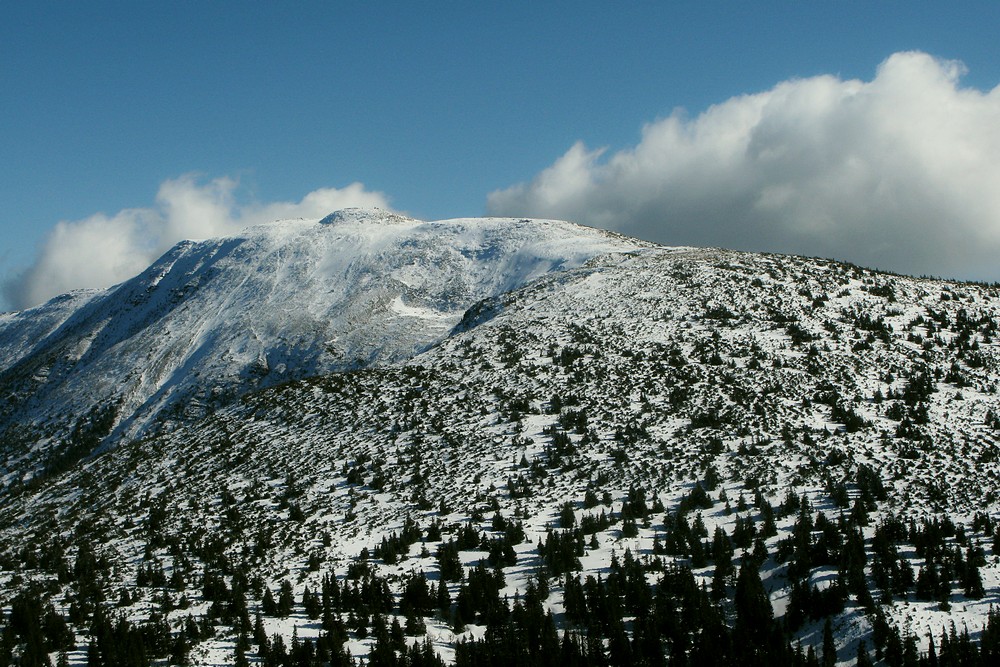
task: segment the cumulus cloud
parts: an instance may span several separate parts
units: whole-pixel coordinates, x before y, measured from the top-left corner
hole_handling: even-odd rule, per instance
[[[300,202],[241,203],[237,201],[239,182],[230,178],[219,178],[203,183],[190,175],[162,182],[153,207],[123,210],[112,216],[96,214],[82,220],[60,222],[46,238],[34,263],[20,275],[3,285],[4,297],[17,308],[26,308],[73,289],[106,287],[136,275],[178,241],[233,234],[248,226],[293,218],[320,218],[338,209],[350,207],[389,207],[387,199],[382,193],[366,190],[362,184],[354,183],[342,188],[322,188],[309,193]]]
[[[646,126],[637,146],[611,154],[577,144],[531,181],[489,194],[488,207],[493,214],[563,218],[674,245],[705,245],[834,257],[899,272],[1000,280],[1000,88],[986,92],[959,86],[964,66],[917,52],[896,53],[882,63],[871,81],[845,80],[832,76],[790,80],[764,92],[731,98],[690,119],[679,111]]]

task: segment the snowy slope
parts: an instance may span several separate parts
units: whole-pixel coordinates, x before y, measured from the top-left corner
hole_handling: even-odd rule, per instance
[[[776,514],[776,534],[760,536],[762,585],[781,624],[792,606],[789,546],[798,511],[781,509],[794,494],[845,532],[857,529],[866,563],[861,574],[875,601],[869,606],[853,593],[831,615],[839,663],[852,664],[861,639],[872,649],[876,621],[885,619],[920,646],[952,622],[976,636],[1000,599],[1000,550],[978,515],[1000,518],[1000,345],[1000,289],[895,276],[829,261],[700,249],[640,248],[603,236],[591,241],[604,250],[624,243],[629,252],[558,263],[567,246],[557,233],[550,254],[535,247],[525,265],[514,250],[500,252],[503,278],[474,265],[456,273],[491,285],[492,295],[464,310],[448,308],[457,287],[441,288],[447,271],[427,284],[405,259],[412,252],[443,253],[419,265],[445,266],[498,255],[442,249],[471,246],[473,230],[507,223],[537,238],[536,225],[591,234],[559,223],[389,221],[377,234],[366,228],[365,249],[403,225],[412,244],[364,261],[369,280],[343,265],[322,275],[350,275],[350,287],[330,277],[326,289],[347,290],[339,299],[382,309],[380,322],[451,319],[419,345],[385,354],[386,363],[266,388],[162,436],[122,446],[8,497],[0,513],[0,549],[1,590],[14,591],[16,578],[53,579],[44,554],[75,549],[67,536],[86,537],[109,563],[105,587],[111,600],[125,587],[139,597],[124,609],[136,619],[147,617],[161,595],[193,601],[191,608],[168,612],[176,629],[188,614],[209,614],[200,576],[203,568],[243,568],[273,591],[286,581],[299,597],[331,571],[344,582],[349,568],[412,518],[425,534],[439,522],[444,536],[413,543],[400,563],[374,557],[366,564],[388,580],[397,605],[411,571],[438,577],[437,547],[467,525],[491,539],[499,534],[493,516],[522,521],[526,532],[514,564],[503,567],[509,600],[545,571],[540,546],[568,506],[576,524],[606,511],[614,522],[591,532],[572,576],[607,576],[612,562],[627,552],[642,562],[650,583],[671,566],[691,567],[698,583],[713,587],[713,564],[664,546],[669,521],[700,481],[711,496],[684,520],[704,523],[706,544],[717,527],[730,536],[764,525],[765,507]],[[910,584],[895,592],[880,589],[874,565],[879,531],[898,516],[904,522],[946,518],[962,527],[946,537],[948,550],[984,550],[982,597],[967,595],[955,579],[930,600]],[[844,546],[817,547],[828,536],[818,529],[805,532],[814,559],[803,580],[826,591],[838,577]],[[482,623],[459,629],[444,615],[425,618],[433,649],[450,659],[460,639],[484,636]],[[201,641],[193,658],[197,664],[231,664],[238,632],[220,622],[214,639]],[[302,605],[286,618],[265,614],[266,632],[313,639],[321,633]],[[545,604],[562,628],[582,630],[567,619],[561,576],[551,576]],[[915,573],[926,567],[915,537],[903,535],[892,556]],[[822,617],[790,629],[789,639],[821,650]],[[649,511],[628,536],[622,517],[626,501],[638,489]],[[152,565],[179,581],[169,589],[139,583],[139,571]],[[860,518],[852,518],[875,476],[884,492]],[[352,629],[346,646],[357,656],[367,655],[374,640]],[[479,545],[462,549],[461,563],[470,568],[489,554]],[[263,608],[262,591],[246,592],[251,615]],[[736,561],[759,549],[752,541],[735,549]],[[732,620],[732,581],[720,606]],[[62,583],[53,598],[62,604],[74,589]],[[372,276],[376,262],[391,268]],[[462,584],[450,583],[453,602]]]
[[[9,368],[25,356],[31,354],[34,349],[57,330],[72,314],[99,293],[92,290],[81,290],[54,298],[45,304],[21,312],[0,313],[0,369]]]
[[[7,433],[8,455],[29,455],[38,462],[40,446],[50,455],[69,446],[82,454],[107,438],[135,437],[204,415],[249,390],[292,379],[408,358],[445,337],[473,303],[518,287],[547,272],[575,267],[602,253],[636,250],[642,243],[564,222],[503,219],[476,219],[424,222],[377,210],[345,210],[321,220],[288,220],[249,229],[239,236],[179,244],[140,275],[103,293],[61,297],[37,309],[0,318],[0,383],[5,389],[0,406],[0,434]],[[24,466],[8,457],[9,474]]]

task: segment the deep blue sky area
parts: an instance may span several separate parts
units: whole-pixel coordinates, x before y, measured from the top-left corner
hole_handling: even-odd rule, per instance
[[[643,126],[683,108],[692,116],[734,96],[766,90],[785,80],[824,74],[870,80],[879,64],[896,51],[917,50],[966,64],[962,85],[989,91],[1000,82],[997,38],[1000,3],[828,2],[513,3],[405,2],[38,2],[0,4],[0,277],[29,266],[37,248],[56,222],[151,205],[162,182],[188,173],[240,179],[239,197],[263,201],[297,201],[312,190],[357,182],[387,194],[396,208],[427,219],[484,214],[487,193],[531,179],[577,141],[615,151],[639,142]]]

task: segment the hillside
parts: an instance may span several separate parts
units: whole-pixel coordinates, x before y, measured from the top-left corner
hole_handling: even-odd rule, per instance
[[[479,219],[423,222],[378,210],[345,210],[319,221],[287,220],[248,229],[240,236],[178,244],[139,276],[104,292],[65,296],[30,311],[0,317],[0,443],[0,483],[36,472],[39,462],[59,470],[104,444],[164,431],[202,417],[248,391],[299,378],[406,359],[444,338],[471,304],[518,287],[547,272],[577,266],[602,253],[634,249],[644,244],[596,230],[554,221]]]
[[[651,247],[556,223],[506,222],[495,238],[537,239],[545,230],[561,230],[545,251],[530,245],[529,262],[507,259],[521,251],[456,252],[484,222],[402,223],[427,229],[424,245],[394,244],[397,260],[368,260],[420,296],[373,287],[339,298],[367,316],[349,347],[351,363],[305,366],[305,380],[239,385],[242,397],[106,451],[6,491],[0,511],[0,597],[66,622],[73,639],[43,645],[84,663],[89,649],[111,663],[110,645],[137,632],[149,658],[185,657],[196,664],[296,660],[345,664],[349,654],[376,664],[488,663],[667,664],[804,664],[872,660],[894,665],[955,658],[951,664],[991,664],[1000,649],[992,608],[1000,594],[1000,551],[997,438],[1000,433],[1000,289],[883,274],[831,261],[702,249]],[[236,300],[214,282],[197,290],[220,309],[198,329],[222,341],[229,327],[267,327],[281,298],[245,316],[265,291]],[[417,251],[436,253],[418,266],[437,267],[462,257],[461,281],[444,288],[440,275],[401,278]],[[149,282],[201,244],[178,248],[137,279]],[[265,284],[314,293],[307,279],[290,280],[275,269]],[[283,239],[272,250],[233,263],[252,267],[281,252]],[[81,296],[83,312],[110,296]],[[330,270],[325,289],[346,289]],[[213,371],[213,383],[243,376]],[[30,641],[12,634],[22,656]]]

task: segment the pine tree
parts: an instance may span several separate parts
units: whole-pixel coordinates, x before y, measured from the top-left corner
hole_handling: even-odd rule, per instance
[[[773,620],[773,609],[762,583],[755,563],[749,558],[745,557],[742,562],[736,585],[735,598],[736,620],[733,632],[734,647],[739,647],[744,652],[745,664],[769,664],[780,657],[775,654],[776,629]],[[778,641],[783,642],[779,636]]]
[[[279,594],[277,602],[277,615],[281,617],[286,617],[291,614],[295,603],[293,590],[291,584],[288,580],[283,580],[279,588]]]
[[[857,650],[857,658],[856,667],[874,667],[873,663],[867,649],[866,642],[863,640],[859,642]]]
[[[253,633],[254,643],[257,644],[259,652],[263,653],[267,647],[269,642],[263,623],[263,621],[260,613],[258,613],[255,618]]]
[[[436,587],[436,605],[439,612],[446,614],[450,609],[451,603],[451,599],[448,588],[447,582],[440,580]]]
[[[822,661],[823,667],[834,667],[837,662],[837,656],[836,647],[833,636],[831,620],[827,616],[823,630]]]
[[[238,643],[234,651],[234,667],[249,667],[249,662],[245,653],[245,650]]]
[[[277,616],[277,605],[273,596],[272,592],[269,587],[265,592],[262,601],[261,610],[265,616]]]

